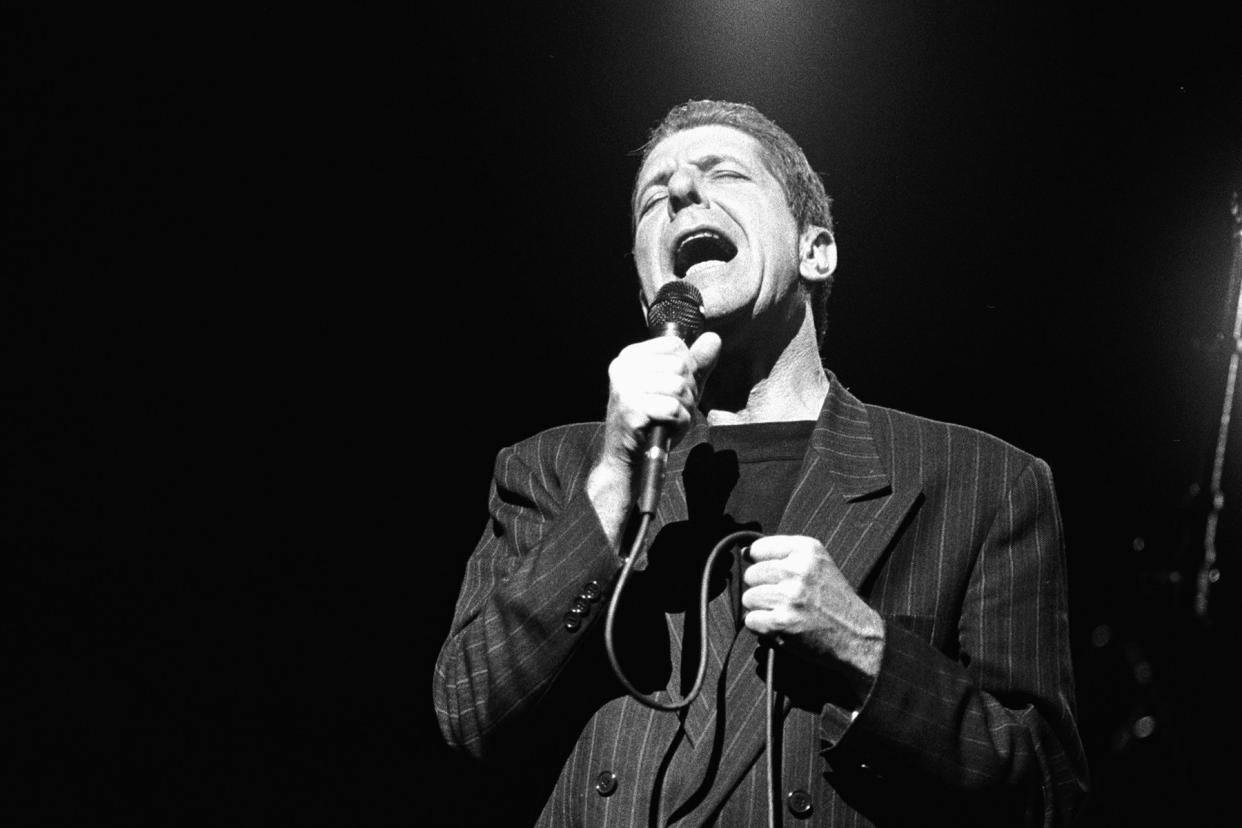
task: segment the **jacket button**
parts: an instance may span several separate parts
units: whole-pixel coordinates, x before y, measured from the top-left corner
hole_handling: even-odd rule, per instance
[[[594,580],[589,582],[583,587],[582,596],[591,601],[597,601],[601,596],[603,591],[602,586],[599,581]]]
[[[594,788],[599,795],[603,797],[607,797],[613,794],[617,787],[617,778],[615,774],[609,771],[602,771],[596,778]]]
[[[798,789],[789,793],[787,797],[787,806],[790,812],[796,817],[801,818],[805,818],[809,817],[813,809],[813,801],[810,795],[804,790]]]
[[[581,625],[581,616],[571,613],[566,613],[563,617],[564,629],[571,632],[576,631]]]
[[[572,602],[570,611],[578,615],[583,616],[589,614],[591,607],[590,603],[577,596]]]

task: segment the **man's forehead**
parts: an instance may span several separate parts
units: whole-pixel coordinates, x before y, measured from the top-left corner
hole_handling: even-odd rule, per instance
[[[681,130],[666,137],[655,145],[644,163],[639,175],[640,179],[658,166],[683,160],[694,161],[713,156],[730,157],[743,162],[762,162],[761,148],[757,140],[747,133],[734,127],[717,124],[709,124]]]

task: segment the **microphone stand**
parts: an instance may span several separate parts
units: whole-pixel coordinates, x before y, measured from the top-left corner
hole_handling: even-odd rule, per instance
[[[1236,191],[1233,195],[1231,211],[1234,219],[1232,236],[1233,251],[1229,292],[1234,304],[1234,315],[1231,334],[1231,349],[1227,372],[1225,391],[1209,483],[1210,510],[1205,523],[1202,560],[1196,577],[1193,610],[1196,617],[1202,621],[1208,621],[1210,589],[1219,579],[1220,574],[1217,563],[1216,534],[1220,515],[1224,505],[1224,494],[1221,488],[1232,408],[1236,394],[1239,363],[1242,358],[1242,212]]]

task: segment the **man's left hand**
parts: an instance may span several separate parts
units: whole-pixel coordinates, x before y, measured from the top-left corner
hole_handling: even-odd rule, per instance
[[[742,595],[746,626],[758,634],[772,636],[780,645],[804,659],[829,667],[839,668],[864,698],[879,670],[884,644],[884,623],[882,617],[855,592],[823,545],[817,539],[806,536],[776,535],[759,538],[750,546],[748,557],[754,563],[746,569],[743,580],[748,589]]]

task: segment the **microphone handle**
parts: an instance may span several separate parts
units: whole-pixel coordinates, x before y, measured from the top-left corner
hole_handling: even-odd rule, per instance
[[[641,476],[637,507],[640,514],[654,515],[657,508],[664,480],[669,444],[668,428],[665,424],[657,423],[650,428],[648,435],[647,446],[641,466]]]
[[[703,317],[700,294],[693,286],[675,281],[664,286],[658,294],[649,317],[649,333],[651,337],[676,336],[689,346],[703,329]],[[640,514],[654,516],[663,485],[670,441],[669,430],[666,424],[656,423],[648,430],[647,445],[641,463],[639,492],[636,504]],[[664,314],[654,314],[657,308],[668,313],[668,318],[660,318]]]

